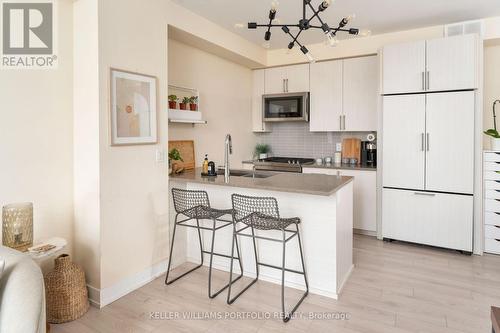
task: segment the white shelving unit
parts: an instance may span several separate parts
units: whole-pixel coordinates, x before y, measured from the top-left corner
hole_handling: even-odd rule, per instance
[[[208,122],[203,119],[203,115],[200,109],[200,102],[199,91],[194,88],[183,87],[174,85],[168,85],[168,96],[173,94],[178,96],[179,100],[181,100],[185,97],[198,96],[198,110],[194,111],[189,110],[189,104],[186,110],[176,109],[168,109],[168,118],[170,123],[177,123],[192,124],[193,126],[196,124],[205,124]],[[177,102],[178,107],[179,106],[180,102]]]

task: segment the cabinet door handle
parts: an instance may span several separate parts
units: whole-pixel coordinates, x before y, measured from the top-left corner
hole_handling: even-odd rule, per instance
[[[430,90],[430,72],[428,71],[426,71],[426,90]]]
[[[286,92],[289,92],[289,87],[288,82],[289,84],[289,79],[286,79]]]
[[[339,115],[339,130],[342,130],[342,115]]]
[[[424,91],[426,90],[425,85],[425,79],[426,81],[425,77],[426,75],[424,71],[421,74],[422,86],[422,90]]]
[[[343,122],[342,123],[342,129],[345,130],[346,129],[345,124],[345,115],[342,115]]]
[[[434,197],[435,195],[435,193],[419,192],[414,192],[415,195],[426,196],[430,196]]]
[[[426,150],[429,151],[430,149],[430,142],[429,144],[430,140],[429,141],[430,136],[429,133],[426,133]]]
[[[425,151],[425,133],[421,133],[421,151]]]
[[[500,229],[500,225],[495,225],[493,226]]]
[[[283,88],[283,92],[286,92],[285,83],[285,79],[281,80],[283,81],[282,84]]]

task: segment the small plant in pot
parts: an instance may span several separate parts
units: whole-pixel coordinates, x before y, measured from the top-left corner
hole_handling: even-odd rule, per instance
[[[187,104],[191,103],[190,102],[190,98],[188,97],[184,97],[180,103],[180,109],[182,110],[186,110],[187,108]]]
[[[500,151],[500,136],[499,132],[495,129],[489,129],[483,133],[489,136],[490,136],[491,142],[491,149],[495,151]]]
[[[197,111],[198,101],[198,96],[191,96],[189,100],[190,106],[190,110],[193,111]]]
[[[169,161],[169,174],[172,174],[173,171],[175,171],[175,163],[172,161],[182,161],[183,163],[183,160],[180,153],[178,149],[174,148],[173,149],[169,151],[168,155]]]
[[[169,105],[169,108],[172,109],[176,109],[177,107],[177,103],[178,97],[175,95],[169,95],[168,97],[169,103],[168,101]]]
[[[254,152],[255,157],[258,157],[258,159],[264,159],[268,157],[268,153],[270,152],[270,146],[267,144],[257,144],[255,148],[255,154]]]

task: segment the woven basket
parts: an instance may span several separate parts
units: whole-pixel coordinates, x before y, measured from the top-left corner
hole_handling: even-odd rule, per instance
[[[63,254],[56,258],[54,270],[44,276],[46,292],[47,320],[50,323],[58,324],[78,319],[88,311],[89,307],[88,297],[84,271],[77,265],[71,262],[69,255]]]

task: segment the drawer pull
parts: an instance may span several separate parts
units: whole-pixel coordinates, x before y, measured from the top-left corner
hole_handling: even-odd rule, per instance
[[[500,230],[500,225],[494,225],[495,228],[499,228]]]
[[[435,193],[431,193],[419,192],[414,192],[415,195],[428,196],[435,196]],[[499,200],[500,202],[500,199],[498,199]],[[500,213],[499,214],[500,216]]]
[[[500,212],[493,212],[497,215],[500,215]]]
[[[498,242],[500,242],[500,239],[494,239]]]

